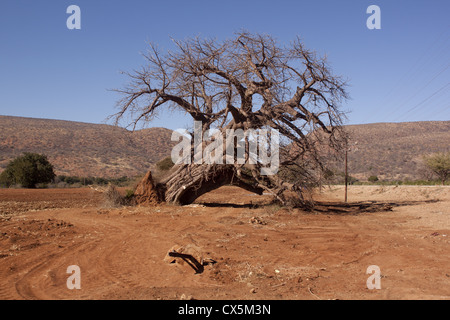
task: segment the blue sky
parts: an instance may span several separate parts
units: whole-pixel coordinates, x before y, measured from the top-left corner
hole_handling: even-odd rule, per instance
[[[151,1],[135,0],[123,1],[101,0],[41,1],[2,0],[0,6],[0,115],[8,115],[101,123],[116,111],[115,104],[119,97],[117,93],[107,90],[124,86],[128,79],[119,72],[138,68],[145,62],[140,53],[146,51],[147,41],[158,43],[161,48],[174,49],[170,38],[181,39],[194,36],[214,37],[219,40],[232,37],[235,32],[241,30],[272,34],[283,45],[299,36],[304,40],[306,47],[327,55],[335,73],[348,79],[351,99],[342,108],[348,112],[348,124],[430,120],[450,120],[450,33],[449,22],[450,2],[446,0],[397,1],[333,0],[305,1],[301,0],[253,1]],[[164,127],[174,129],[191,126],[191,120],[180,114],[162,113],[150,126]],[[81,8],[81,30],[70,30],[66,27],[67,7],[74,4]],[[381,8],[381,30],[370,30],[366,27],[367,7],[374,4]]]

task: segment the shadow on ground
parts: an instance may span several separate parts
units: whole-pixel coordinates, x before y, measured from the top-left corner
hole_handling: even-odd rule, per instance
[[[201,202],[203,203],[198,203],[206,207],[210,207],[213,208],[217,207],[232,208],[242,208],[253,209],[269,206],[269,204],[251,204],[253,203],[247,204],[241,204],[227,203],[207,202]]]
[[[369,213],[385,211],[392,211],[396,207],[417,205],[429,203],[434,203],[440,200],[427,200],[425,201],[389,201],[391,202],[375,201],[351,202],[352,203],[336,202],[330,202],[320,201],[316,202],[313,210],[311,211],[314,213],[332,214],[345,215],[356,215],[362,213]]]
[[[425,201],[391,201],[387,202],[379,201],[365,201],[345,203],[343,202],[338,202],[316,201],[312,210],[304,211],[315,214],[319,214],[352,215],[356,215],[362,213],[369,213],[387,211],[391,211],[396,207],[416,205],[438,202],[440,200],[427,200]],[[206,207],[217,208],[238,208],[255,209],[273,206],[273,203],[261,204],[256,203],[242,204],[211,202],[203,202],[198,204],[200,204]]]

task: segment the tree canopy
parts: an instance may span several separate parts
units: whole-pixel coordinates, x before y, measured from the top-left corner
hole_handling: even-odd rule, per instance
[[[42,154],[32,153],[24,153],[24,154],[10,161],[5,170],[0,174],[0,183],[8,187],[12,185],[20,185],[26,188],[35,188],[38,183],[50,183],[55,177],[52,164],[48,160],[46,156]]]
[[[425,164],[432,172],[438,176],[444,186],[445,181],[450,177],[450,152],[439,152],[433,154],[424,156],[423,159]]]
[[[339,110],[341,105],[347,98],[346,82],[342,77],[334,75],[325,57],[305,48],[299,37],[286,46],[281,45],[270,35],[239,32],[234,38],[223,41],[195,38],[174,41],[176,50],[162,53],[156,44],[150,44],[148,52],[144,56],[146,63],[141,69],[125,73],[131,81],[124,88],[115,90],[122,96],[118,103],[118,112],[112,116],[118,124],[127,115],[131,117],[130,125],[134,128],[141,122],[149,124],[161,108],[182,110],[195,121],[201,121],[203,133],[214,127],[224,135],[226,130],[273,129],[280,134],[280,162],[281,166],[296,167],[293,172],[300,173],[297,183],[288,183],[277,175],[262,177],[259,170],[262,165],[258,163],[246,171],[243,164],[235,163],[230,169],[231,175],[250,188],[269,191],[284,203],[283,195],[284,190],[300,191],[301,185],[312,179],[309,168],[322,169],[321,151],[329,149],[338,150],[343,148],[345,136],[342,132],[343,113]],[[193,169],[194,164],[181,166],[166,183],[166,196],[166,200],[176,202],[180,194],[179,188],[194,185],[197,190],[215,174],[208,170],[218,171],[216,166],[206,167],[199,172],[204,177],[195,183],[195,176],[182,174],[183,170]],[[246,150],[247,158],[250,151]]]

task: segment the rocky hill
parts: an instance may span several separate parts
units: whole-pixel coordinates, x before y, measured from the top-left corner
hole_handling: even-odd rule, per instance
[[[4,116],[0,116],[0,171],[4,169],[9,161],[24,152],[35,152],[45,154],[54,166],[56,174],[99,177],[106,177],[135,176],[146,172],[154,163],[170,154],[173,143],[171,139],[172,131],[164,128],[150,128],[132,132],[123,128],[104,124],[95,124],[56,120]]]
[[[372,175],[376,175],[380,179],[393,180],[416,179],[420,179],[424,178],[422,170],[422,156],[425,154],[450,150],[450,121],[426,121],[422,122],[388,123],[381,123],[358,125],[351,125],[346,127],[350,134],[351,139],[348,160],[349,174],[361,180],[365,180]]]
[[[134,176],[143,174],[159,160],[169,155],[174,144],[171,140],[171,130],[163,128],[150,128],[132,132],[122,128],[104,124],[93,124],[68,121],[0,116],[0,172],[10,160],[24,152],[33,152],[44,153],[54,165],[57,174],[102,177]],[[346,126],[351,135],[351,148],[348,154],[349,174],[361,180],[365,180],[372,175],[376,175],[381,179],[421,179],[421,158],[423,154],[450,150],[450,121],[431,121],[429,122],[392,123],[381,123]],[[344,171],[343,163],[339,163],[334,165],[337,171]]]

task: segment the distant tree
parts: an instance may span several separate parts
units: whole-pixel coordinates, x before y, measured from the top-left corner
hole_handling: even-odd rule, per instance
[[[23,187],[28,188],[35,188],[38,183],[50,183],[55,177],[52,164],[48,160],[46,156],[42,154],[32,153],[25,153],[22,155],[9,162],[5,170],[0,174],[0,183],[8,187],[12,185],[19,184]]]
[[[438,176],[444,186],[446,180],[450,177],[450,152],[438,152],[438,153],[427,155],[423,157],[424,163],[430,170]]]
[[[169,156],[165,158],[156,163],[157,168],[162,171],[166,171],[170,169],[174,166],[174,164],[170,156]]]
[[[331,171],[333,170],[326,168],[328,169],[325,169],[323,176],[324,179],[328,181],[329,180],[330,180],[335,176],[335,172]]]
[[[359,181],[358,179],[350,175],[348,175],[348,179],[347,177],[348,183],[350,185],[352,185]]]
[[[373,175],[369,177],[368,180],[370,182],[375,182],[379,180],[377,176],[375,175]]]

